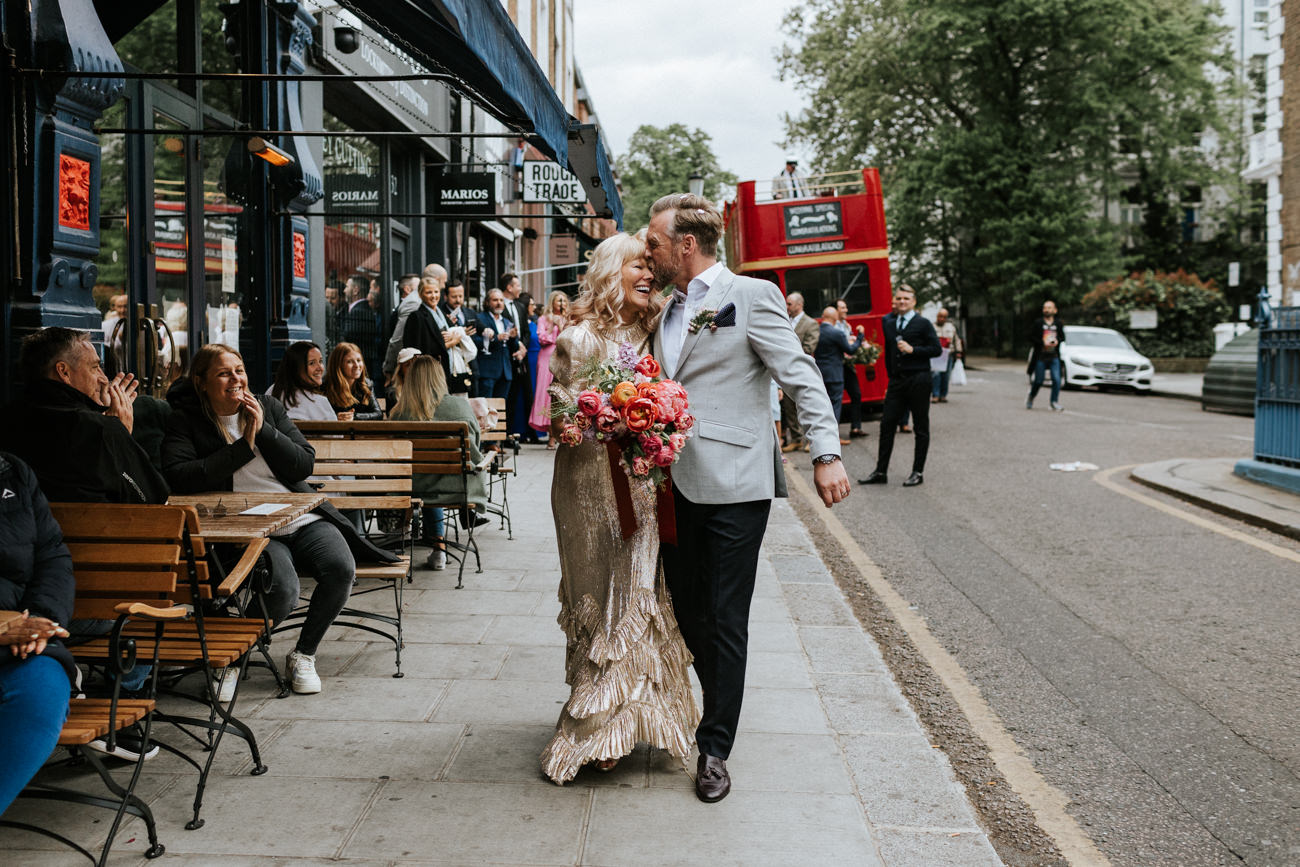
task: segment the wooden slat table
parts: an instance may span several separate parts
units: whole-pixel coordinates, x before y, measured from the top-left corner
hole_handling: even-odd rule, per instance
[[[198,508],[200,533],[207,542],[250,542],[267,536],[323,503],[328,498],[318,493],[290,493],[230,492],[226,491],[189,495],[174,495],[168,499],[168,505],[190,505]],[[240,513],[249,508],[272,503],[284,503],[288,506],[269,515],[244,515]],[[213,513],[220,507],[225,509],[225,515],[219,517]]]

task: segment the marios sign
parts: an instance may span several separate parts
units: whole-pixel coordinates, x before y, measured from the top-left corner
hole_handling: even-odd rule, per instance
[[[496,174],[488,172],[474,173],[448,173],[440,176],[433,209],[435,217],[446,216],[450,218],[481,217],[490,218],[495,215],[496,207],[495,198]]]
[[[523,164],[523,202],[528,203],[585,203],[587,199],[581,184],[568,170],[553,162],[537,160],[525,160]]]

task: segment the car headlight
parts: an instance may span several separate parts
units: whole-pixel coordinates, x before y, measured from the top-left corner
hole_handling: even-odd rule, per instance
[[[1152,370],[1152,366],[1149,362],[1145,362],[1140,364],[1138,368],[1139,371],[1147,371]]]
[[[1090,362],[1078,357],[1070,357],[1066,359],[1071,364],[1083,367],[1090,368],[1093,366]]]

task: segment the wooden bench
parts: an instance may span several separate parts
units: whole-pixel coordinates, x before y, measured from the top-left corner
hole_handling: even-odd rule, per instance
[[[266,772],[253,731],[233,714],[240,688],[228,705],[220,702],[216,670],[236,666],[242,683],[250,651],[263,641],[267,633],[264,618],[210,617],[205,610],[215,602],[232,597],[248,578],[266,545],[265,538],[249,543],[233,568],[214,587],[208,563],[203,560],[208,550],[199,532],[198,515],[192,506],[54,503],[50,507],[72,556],[77,585],[77,619],[108,619],[115,616],[125,580],[135,587],[142,605],[185,606],[191,615],[183,622],[170,623],[165,631],[140,617],[121,625],[121,637],[133,640],[138,655],[154,660],[154,678],[162,665],[173,668],[166,680],[174,688],[189,675],[200,674],[201,690],[196,694],[173,688],[168,693],[203,705],[203,717],[156,711],[154,716],[199,741],[207,755],[203,763],[160,741],[159,746],[189,762],[199,773],[189,830],[203,826],[200,816],[206,782],[223,736],[228,729],[248,743],[256,776]],[[78,644],[72,650],[79,661],[109,668],[119,656],[114,646],[115,633]]]
[[[392,641],[395,649],[395,678],[402,677],[401,652],[404,647],[402,614],[404,585],[411,580],[414,535],[409,529],[419,501],[412,498],[412,443],[405,439],[368,440],[364,441],[334,438],[318,438],[310,440],[316,454],[314,472],[310,482],[329,497],[330,503],[340,510],[387,510],[400,512],[406,552],[396,564],[356,563],[357,583],[349,595],[353,598],[388,589],[393,595],[393,615],[346,607],[339,614],[354,620],[336,620],[334,625],[367,631]],[[285,620],[298,621],[305,617],[305,610],[297,610]],[[377,627],[366,621],[384,623],[390,630]],[[282,623],[275,631],[285,628]],[[289,628],[301,625],[295,622]]]
[[[474,532],[476,505],[469,502],[466,483],[469,475],[480,470],[472,462],[468,427],[465,422],[417,422],[377,420],[344,422],[304,421],[295,422],[299,428],[318,450],[324,442],[343,440],[407,440],[412,446],[411,470],[413,474],[441,475],[460,479],[459,494],[435,501],[421,497],[422,506],[438,506],[453,512],[447,523],[453,528],[456,511],[468,515],[465,541],[448,537],[445,541],[449,555],[459,562],[457,588],[463,587],[463,573],[468,555],[472,553],[476,562],[476,572],[482,572],[481,561]],[[346,468],[342,471],[356,474],[355,468]]]
[[[23,790],[21,797],[65,801],[115,809],[115,815],[98,858],[77,843],[42,827],[7,820],[2,823],[57,839],[99,864],[105,863],[124,815],[136,815],[144,821],[149,844],[145,854],[151,859],[163,855],[151,809],[134,792],[152,736],[161,649],[171,632],[186,633],[194,626],[188,609],[177,604],[178,598],[190,598],[188,573],[181,550],[185,513],[180,507],[143,507],[147,512],[133,511],[125,521],[122,516],[109,517],[107,511],[127,507],[56,504],[51,508],[55,518],[65,530],[65,541],[72,556],[77,587],[73,619],[111,621],[113,627],[106,637],[71,648],[82,661],[95,661],[107,671],[111,685],[108,697],[73,697],[57,743],[94,768],[113,798],[41,782],[40,775]],[[132,772],[125,781],[111,775],[98,749],[87,746],[101,739],[110,753],[116,750],[120,732],[138,726],[142,739]],[[138,698],[122,698],[120,680],[138,664],[154,667]],[[92,539],[85,534],[87,525],[108,523],[116,534]]]

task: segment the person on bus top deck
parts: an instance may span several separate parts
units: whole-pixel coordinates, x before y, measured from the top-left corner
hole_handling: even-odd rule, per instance
[[[772,181],[772,199],[792,199],[813,197],[805,177],[797,170],[797,161],[793,159],[788,159],[783,170]]]

